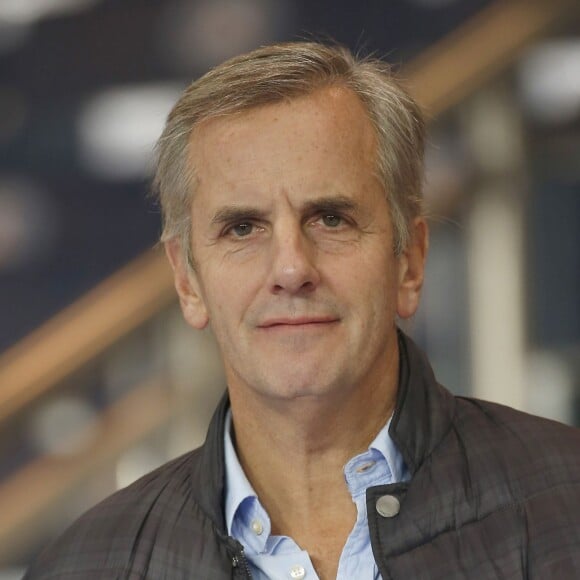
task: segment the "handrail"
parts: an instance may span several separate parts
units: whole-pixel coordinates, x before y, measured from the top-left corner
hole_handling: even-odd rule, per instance
[[[124,451],[145,438],[168,421],[171,411],[170,395],[160,379],[152,379],[138,386],[102,414],[99,418],[98,436],[92,445],[75,456],[64,458],[43,456],[33,461],[0,484],[0,562],[9,560],[23,543],[23,535],[34,534],[33,521],[56,501],[63,498],[78,484],[120,455]]]
[[[0,422],[15,413],[101,353],[117,340],[136,328],[175,299],[170,269],[164,254],[157,249],[146,253],[127,265],[61,312],[0,357]]]
[[[101,353],[117,340],[137,327],[175,299],[170,272],[160,252],[147,252],[66,309],[0,357],[0,422],[14,414],[67,376]],[[419,102],[432,117],[457,103],[471,91],[502,70],[518,55],[524,46],[578,8],[577,0],[497,0],[469,21],[427,50],[404,70],[409,86]]]
[[[559,23],[566,16],[579,11],[580,5],[577,0],[497,0],[485,9],[413,60],[404,71],[414,96],[430,116],[435,116],[457,104],[470,93],[507,67],[522,51],[532,41]]]

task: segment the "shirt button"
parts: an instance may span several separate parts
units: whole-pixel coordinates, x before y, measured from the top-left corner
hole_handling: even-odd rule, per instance
[[[398,499],[394,496],[390,495],[385,495],[378,498],[376,502],[376,510],[381,516],[390,518],[395,516],[399,513],[400,509],[400,503]]]
[[[253,519],[251,523],[251,527],[253,532],[257,535],[261,535],[263,532],[263,526],[260,520],[256,519]]]
[[[306,571],[304,567],[300,565],[295,565],[291,567],[290,572],[290,578],[300,580],[304,578],[306,574]]]

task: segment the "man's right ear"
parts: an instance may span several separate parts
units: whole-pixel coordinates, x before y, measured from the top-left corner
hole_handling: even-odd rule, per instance
[[[181,244],[179,238],[173,238],[165,243],[165,251],[174,273],[174,283],[176,288],[184,318],[191,326],[197,329],[202,329],[206,327],[209,321],[209,317],[203,296],[197,276],[188,263]]]

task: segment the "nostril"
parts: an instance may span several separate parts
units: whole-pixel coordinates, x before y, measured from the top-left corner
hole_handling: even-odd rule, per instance
[[[277,293],[285,291],[296,292],[308,292],[312,291],[316,288],[316,284],[312,281],[308,280],[300,284],[282,284],[278,283],[273,285],[273,292]]]
[[[319,284],[319,274],[314,260],[315,256],[314,250],[307,239],[306,240],[298,226],[297,231],[293,231],[277,238],[276,243],[272,245],[270,286],[273,293],[287,292],[292,294],[310,292]]]

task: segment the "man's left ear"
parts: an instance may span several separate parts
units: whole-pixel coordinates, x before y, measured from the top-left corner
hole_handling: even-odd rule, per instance
[[[397,313],[400,318],[407,319],[414,315],[418,308],[421,290],[423,284],[425,264],[429,243],[429,237],[428,226],[424,218],[419,217],[414,219],[409,229],[409,241],[407,247],[399,257],[399,272],[397,304]]]

